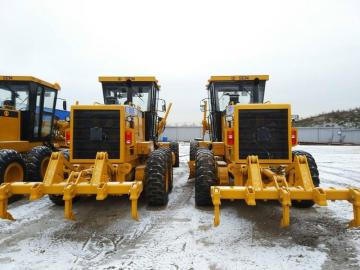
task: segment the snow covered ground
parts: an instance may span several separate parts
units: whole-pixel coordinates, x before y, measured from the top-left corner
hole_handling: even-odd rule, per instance
[[[112,198],[98,202],[90,198],[81,200],[73,206],[78,221],[67,221],[63,219],[63,209],[55,206],[45,198],[35,202],[22,200],[10,205],[10,211],[17,220],[13,222],[0,220],[0,269],[202,269],[360,269],[360,229],[346,229],[347,222],[352,218],[352,206],[345,202],[330,203],[329,207],[315,207],[311,209],[291,209],[291,227],[284,229],[279,228],[281,209],[276,203],[260,203],[254,208],[238,202],[223,202],[221,210],[221,225],[215,229],[212,225],[213,217],[213,208],[194,208],[194,186],[193,179],[188,180],[187,164],[189,148],[188,144],[181,144],[181,166],[174,171],[175,185],[167,207],[161,208],[148,208],[144,202],[139,204],[140,222],[135,222],[130,217],[130,206],[128,198]],[[360,146],[300,146],[296,148],[311,152],[317,160],[323,186],[360,186]]]

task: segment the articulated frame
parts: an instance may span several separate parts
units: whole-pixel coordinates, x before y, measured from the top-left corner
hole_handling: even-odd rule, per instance
[[[111,164],[108,159],[108,154],[104,152],[98,152],[93,166],[87,168],[83,168],[73,165],[66,160],[62,152],[55,152],[51,156],[46,174],[42,183],[36,182],[22,182],[2,184],[0,187],[0,217],[6,219],[12,220],[14,219],[7,210],[8,202],[8,198],[13,195],[22,194],[28,194],[30,200],[36,200],[41,198],[45,195],[62,195],[65,204],[64,211],[64,215],[66,219],[74,220],[75,218],[72,209],[72,202],[75,197],[79,195],[96,195],[96,200],[103,200],[109,195],[129,195],[131,202],[131,215],[133,219],[138,220],[137,201],[143,189],[143,185],[142,181],[125,182],[125,176],[131,171],[132,167],[130,163],[116,164]],[[67,179],[64,179],[64,172],[68,173]]]
[[[241,164],[229,164],[228,169],[234,176],[234,186],[211,186],[211,192],[212,200],[214,207],[214,225],[217,226],[220,222],[220,211],[221,199],[227,199],[234,200],[238,199],[245,200],[246,204],[252,206],[256,205],[256,200],[278,200],[282,206],[282,213],[281,227],[287,227],[290,223],[290,207],[292,201],[311,200],[318,205],[323,206],[327,206],[327,200],[335,201],[336,200],[346,200],[353,204],[354,219],[349,224],[350,227],[360,227],[360,190],[355,188],[345,189],[325,188],[315,187],[313,183],[306,157],[304,156],[295,156],[294,162],[285,169],[285,175],[278,175],[268,168],[262,168],[259,163],[257,156],[249,156],[247,159],[247,165]],[[263,181],[264,177],[268,181]]]

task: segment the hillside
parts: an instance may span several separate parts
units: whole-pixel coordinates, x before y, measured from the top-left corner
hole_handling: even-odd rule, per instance
[[[355,128],[360,128],[360,107],[348,110],[339,111],[341,110],[324,113],[315,116],[301,119],[295,122],[295,127],[332,127]]]

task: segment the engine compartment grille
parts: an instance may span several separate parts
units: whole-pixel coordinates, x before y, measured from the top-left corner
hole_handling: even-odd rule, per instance
[[[288,125],[288,115],[289,111],[286,109],[240,109],[238,114],[239,118],[239,159],[245,159],[250,155],[257,155],[259,159],[289,159],[289,146]]]
[[[73,138],[72,159],[96,159],[96,153],[102,151],[108,153],[110,159],[120,159],[120,110],[75,110],[73,112]]]

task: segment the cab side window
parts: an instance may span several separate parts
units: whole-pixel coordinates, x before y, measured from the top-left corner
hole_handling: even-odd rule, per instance
[[[50,135],[51,131],[52,122],[52,118],[54,107],[55,95],[55,91],[50,89],[45,89],[44,94],[44,98],[43,115],[41,131],[41,137],[46,137]]]
[[[29,110],[29,91],[26,86],[22,89],[17,89],[15,98],[16,109],[21,111],[25,111]]]

